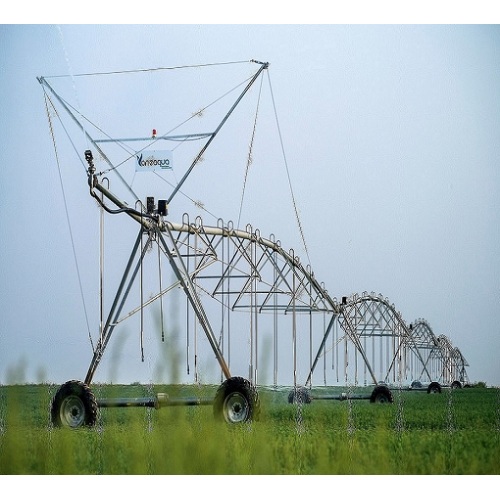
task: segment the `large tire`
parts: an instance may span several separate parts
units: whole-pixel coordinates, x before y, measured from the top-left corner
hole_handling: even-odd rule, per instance
[[[288,396],[288,403],[293,404],[309,404],[313,401],[309,390],[305,387],[298,386],[291,390]]]
[[[260,412],[260,403],[257,391],[253,385],[247,380],[241,377],[231,377],[223,382],[219,387],[216,393],[213,405],[214,417],[218,420],[233,424],[247,422],[258,419]]]
[[[61,427],[76,428],[86,426],[90,427],[95,425],[98,413],[98,407],[95,397],[88,386],[80,381],[73,380],[65,383],[61,386],[52,400],[51,409],[51,419],[54,426]]]
[[[461,389],[462,387],[462,385],[460,381],[456,380],[453,383],[452,381],[451,388],[454,389]]]
[[[431,382],[428,387],[427,392],[428,394],[435,393],[441,393],[442,389],[440,384],[437,382]]]
[[[377,385],[372,392],[370,399],[370,403],[393,403],[393,397],[392,393],[389,388],[385,385]]]

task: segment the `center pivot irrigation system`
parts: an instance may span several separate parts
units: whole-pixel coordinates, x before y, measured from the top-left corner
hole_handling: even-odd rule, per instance
[[[160,134],[155,129],[149,137],[116,138],[85,116],[55,89],[52,82],[56,77],[38,77],[44,93],[50,129],[58,158],[55,137],[56,124],[60,124],[80,162],[85,166],[89,193],[100,211],[100,316],[98,338],[92,345],[92,357],[85,379],[68,381],[59,388],[52,401],[51,416],[54,425],[72,427],[95,424],[99,407],[130,406],[155,407],[177,405],[211,404],[216,418],[231,423],[245,422],[257,418],[260,410],[258,386],[280,387],[279,372],[293,373],[289,402],[309,403],[313,399],[368,399],[372,402],[393,402],[391,388],[440,392],[443,386],[460,387],[467,382],[466,360],[445,336],[436,337],[425,320],[419,319],[408,326],[391,302],[379,295],[365,293],[335,300],[316,278],[310,266],[303,264],[293,250],[286,251],[274,236],[266,238],[248,224],[243,230],[219,219],[214,226],[205,225],[200,216],[191,221],[186,212],[177,223],[168,218],[173,200],[205,156],[208,148],[256,82],[261,82],[269,64],[250,60],[253,70],[210,132],[195,130]],[[175,399],[163,394],[142,398],[96,399],[91,387],[97,369],[113,336],[130,318],[138,318],[141,356],[144,361],[144,332],[147,327],[146,309],[155,306],[157,331],[163,341],[168,334],[170,315],[165,312],[171,296],[180,317],[185,318],[187,372],[194,371],[194,381],[199,382],[200,351],[211,349],[218,364],[221,382],[213,397]],[[202,141],[202,146],[184,167],[182,178],[173,183],[170,196],[160,199],[148,195],[141,202],[126,179],[126,168],[133,170],[133,178],[142,167],[154,181],[171,172],[172,151],[157,151],[158,141],[170,141],[183,145]],[[104,218],[132,220],[137,232],[109,305],[104,302]],[[374,386],[369,394],[312,395],[313,377],[322,378],[323,385]],[[132,198],[127,201],[110,188],[112,175]],[[122,158],[113,159],[111,148],[119,145]],[[145,294],[146,284],[155,281],[155,293]],[[202,117],[205,109],[194,114]],[[168,71],[175,68],[155,68]],[[238,368],[240,375],[232,375]]]

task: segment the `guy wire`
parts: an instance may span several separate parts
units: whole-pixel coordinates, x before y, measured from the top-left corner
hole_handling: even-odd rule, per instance
[[[69,231],[73,254],[77,275],[82,303],[91,347],[93,352],[95,351],[90,331],[87,309],[83,292],[81,276],[76,253],[76,249],[70,220],[68,207],[64,187],[58,152],[57,149],[53,127],[47,102],[47,96],[44,92],[46,112],[48,119],[50,131],[54,149],[62,195],[65,208],[65,213]]]
[[[309,265],[311,263],[305,239],[304,233],[297,206],[291,181],[288,165],[285,153],[284,145],[278,119],[277,111],[269,73],[268,71],[268,79],[274,111],[282,153],[284,161],[293,206],[300,234]]]

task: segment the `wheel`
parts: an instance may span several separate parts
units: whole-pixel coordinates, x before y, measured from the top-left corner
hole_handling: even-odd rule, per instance
[[[291,390],[288,396],[288,403],[293,404],[311,404],[312,400],[310,392],[307,388],[299,386]]]
[[[93,394],[87,385],[79,381],[73,380],[65,383],[61,386],[52,400],[51,409],[51,417],[53,425],[57,427],[63,427],[76,428],[84,426],[92,426],[96,423],[98,412],[98,408],[96,400]]]
[[[410,388],[413,389],[421,389],[422,387],[422,383],[418,380],[416,380],[412,382]]]
[[[377,385],[372,392],[370,399],[370,403],[393,403],[393,396],[389,388],[385,385]]]
[[[428,394],[433,393],[441,393],[441,385],[437,382],[431,382],[428,387],[427,392]]]
[[[219,387],[216,393],[213,406],[214,415],[216,419],[230,423],[242,423],[257,419],[260,412],[260,403],[257,392],[248,380],[241,377],[231,377],[223,382]]]
[[[461,389],[462,387],[462,385],[460,381],[455,381],[451,384],[451,388],[454,389]]]

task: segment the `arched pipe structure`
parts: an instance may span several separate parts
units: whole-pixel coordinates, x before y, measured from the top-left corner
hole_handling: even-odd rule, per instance
[[[345,335],[341,338],[344,342],[345,376],[357,384],[360,377],[360,372],[363,372],[365,384],[369,381],[375,384],[380,382],[402,384],[407,377],[409,370],[409,356],[415,356],[424,365],[421,355],[411,331],[405,322],[400,313],[388,299],[379,294],[365,292],[361,294],[354,294],[349,297],[342,298],[338,320]],[[356,339],[354,354],[351,352],[350,339]],[[357,362],[360,353],[364,362],[364,366]]]
[[[441,360],[441,379],[444,384],[454,386],[459,384],[462,385],[468,382],[468,378],[465,368],[468,364],[467,362],[458,349],[453,346],[449,338],[443,334],[438,337],[438,343],[440,348]]]
[[[417,378],[425,379],[427,375],[427,381],[436,381],[444,385],[450,385],[458,382],[462,385],[468,383],[468,377],[465,367],[469,365],[459,349],[454,347],[448,337],[444,335],[436,336],[428,322],[424,319],[420,318],[415,321],[410,325],[415,344],[421,353],[421,358],[424,362],[420,366],[420,372]]]
[[[145,248],[154,241],[168,261],[177,279],[176,284],[183,289],[212,349],[225,377],[231,377],[229,366],[222,352],[207,313],[200,299],[200,290],[232,311],[247,310],[253,315],[267,312],[280,313],[291,316],[293,331],[296,314],[328,313],[331,317],[322,336],[322,347],[330,333],[335,319],[339,312],[339,306],[316,279],[309,266],[304,267],[293,251],[286,252],[278,241],[261,237],[259,231],[248,226],[246,230],[236,229],[228,225],[204,226],[200,218],[191,224],[186,214],[182,223],[169,222],[156,213],[142,213],[131,209],[101,184],[89,168],[89,185],[94,197],[99,201],[100,197],[94,191],[99,192],[116,207],[107,211],[127,214],[140,225],[140,231],[133,248],[88,371],[85,383],[90,383],[119,319],[129,291],[137,277],[145,252],[140,252],[140,241],[143,234],[148,234]],[[297,332],[292,331],[294,351],[297,347],[295,339]]]
[[[140,224],[140,232],[133,248],[101,337],[88,370],[85,383],[90,383],[119,318],[129,291],[138,274],[144,251],[134,265],[140,246],[140,239],[144,233],[148,235],[148,244],[155,241],[168,261],[177,279],[175,285],[182,288],[206,336],[225,377],[231,378],[229,365],[222,351],[210,319],[200,299],[200,290],[231,311],[249,311],[257,340],[258,315],[264,313],[283,314],[291,317],[294,364],[294,386],[297,386],[297,336],[296,315],[303,314],[324,313],[330,316],[321,332],[319,346],[311,362],[305,385],[311,387],[313,374],[325,350],[326,344],[337,320],[344,334],[337,342],[336,348],[345,350],[345,377],[349,379],[348,366],[354,366],[353,383],[358,384],[360,371],[364,371],[365,383],[396,383],[400,385],[418,366],[418,378],[435,379],[434,372],[438,365],[441,372],[440,380],[449,379],[457,370],[454,356],[459,359],[447,338],[443,336],[436,338],[427,322],[420,319],[408,327],[396,307],[380,294],[371,293],[355,294],[340,301],[330,296],[324,286],[318,282],[309,266],[304,266],[293,251],[284,251],[279,241],[261,236],[259,232],[248,226],[245,231],[219,221],[218,226],[205,226],[199,217],[193,224],[186,215],[181,223],[169,222],[156,213],[149,214],[131,210],[94,177],[90,171],[89,183],[91,192],[97,191],[114,204],[118,212],[122,211]],[[250,379],[257,383],[257,346],[251,351]],[[167,289],[158,293],[148,304],[164,295]]]
[[[415,351],[415,347],[404,323],[392,305],[379,296],[365,294],[352,297],[340,303],[330,297],[309,268],[303,266],[293,252],[285,252],[278,242],[261,237],[258,231],[248,227],[245,231],[221,224],[215,227],[204,226],[200,219],[196,224],[169,222],[157,213],[151,213],[138,201],[139,209],[132,209],[100,182],[93,166],[87,171],[91,195],[110,213],[125,213],[139,223],[140,229],[110,311],[106,320],[102,319],[99,338],[85,381],[90,384],[104,351],[115,328],[122,319],[122,310],[134,282],[142,273],[142,264],[147,250],[153,243],[158,246],[159,254],[167,259],[176,277],[176,284],[182,288],[207,338],[225,377],[230,377],[230,369],[221,348],[212,324],[197,292],[205,288],[208,295],[222,303],[228,310],[252,310],[252,328],[256,329],[258,314],[266,312],[281,312],[292,317],[291,323],[294,357],[294,385],[296,381],[297,336],[301,333],[295,318],[298,313],[312,314],[318,312],[331,315],[322,330],[317,354],[313,357],[313,340],[310,332],[310,364],[306,385],[312,384],[313,373],[323,354],[337,318],[345,334],[343,338],[346,349],[354,349],[356,365],[359,356],[371,381],[401,378],[402,365],[408,350]],[[58,94],[43,76],[37,80],[54,97],[109,168],[124,182],[116,167],[102,149],[101,143],[118,141],[110,138],[95,138],[88,132],[86,120]],[[167,206],[245,95],[269,65],[258,61],[250,61],[258,67],[219,124],[212,132],[195,135],[207,140],[168,199]],[[367,338],[373,342],[377,338],[391,338],[394,344],[386,349],[385,367],[381,362],[375,363],[373,352],[367,345]],[[143,306],[162,298],[174,285],[163,289],[124,317],[143,310]],[[216,261],[221,264],[216,273],[208,273]],[[220,249],[227,247],[226,255],[221,257]],[[115,207],[111,209],[104,203],[104,198]],[[422,362],[422,372],[428,371],[426,363]],[[191,239],[196,240],[197,247],[192,246]],[[135,195],[128,184],[128,193]],[[120,141],[143,140],[135,138]]]
[[[373,402],[392,402],[392,396],[388,388],[380,387],[367,355],[368,351],[363,344],[364,335],[360,332],[361,322],[350,314],[350,306],[357,311],[369,302],[379,304],[381,316],[391,315],[398,318],[400,329],[403,324],[393,307],[379,297],[357,299],[339,304],[316,279],[309,266],[303,266],[292,250],[287,253],[275,239],[261,237],[259,231],[247,226],[246,230],[236,229],[219,221],[219,226],[204,226],[200,218],[191,224],[186,214],[182,223],[174,223],[166,220],[152,207],[147,215],[131,210],[93,177],[91,168],[88,181],[92,191],[96,190],[117,207],[112,213],[125,213],[140,224],[140,231],[124,273],[101,337],[84,382],[90,384],[115,327],[120,321],[119,316],[145,255],[142,249],[156,243],[176,276],[175,286],[182,288],[219,364],[226,381],[233,379],[228,361],[215,334],[208,307],[204,305],[200,295],[213,299],[229,311],[244,311],[248,313],[250,332],[249,381],[257,386],[258,340],[258,325],[262,322],[260,315],[271,314],[275,323],[278,315],[288,317],[289,321],[282,337],[292,341],[293,363],[293,385],[298,395],[299,352],[304,350],[304,333],[308,329],[310,357],[309,370],[305,385],[311,387],[313,373],[320,358],[325,355],[326,343],[332,332],[336,320],[339,316],[345,332],[343,340],[351,345],[369,372],[376,387],[370,395],[359,395],[322,396],[315,399],[368,399]],[[389,374],[401,366],[401,360],[395,359],[410,342],[405,330],[399,333],[398,350],[388,369]],[[318,329],[313,331],[312,315],[320,312],[324,316],[317,353],[313,360],[313,346]],[[364,314],[364,329],[370,328],[373,335],[374,325]],[[144,233],[148,235],[146,244],[142,247],[140,241]],[[306,325],[299,326],[299,316],[306,317]],[[138,263],[133,265],[139,253]],[[155,298],[163,296],[161,291]]]
[[[453,368],[452,374],[453,382],[458,381],[463,385],[468,384],[469,380],[467,372],[465,367],[469,365],[467,361],[458,348],[454,348],[452,352]]]
[[[420,359],[413,363],[413,370],[416,380],[430,382],[434,380],[438,381],[440,369],[436,366],[442,358],[440,346],[437,338],[428,322],[424,319],[420,318],[413,322],[410,326],[412,334],[415,344],[421,355]]]

